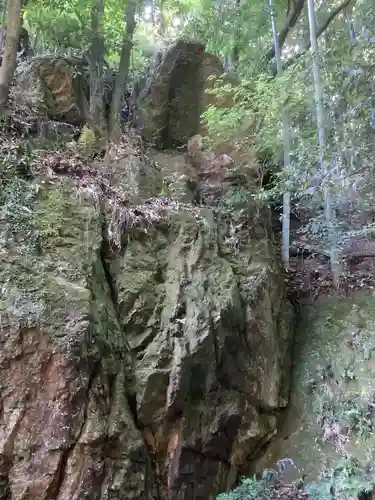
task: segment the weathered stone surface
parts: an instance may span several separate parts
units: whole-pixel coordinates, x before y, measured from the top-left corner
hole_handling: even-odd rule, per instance
[[[104,224],[102,216],[114,208],[101,203],[102,215],[88,198],[75,196],[66,181],[60,185],[14,183],[2,193],[0,227],[1,231],[0,374],[0,498],[23,499],[127,499],[190,500],[194,498],[214,499],[216,494],[233,485],[242,466],[277,432],[275,410],[285,406],[288,400],[292,331],[291,314],[274,248],[267,211],[249,202],[243,190],[244,173],[228,166],[223,170],[203,165],[197,175],[197,188],[202,195],[222,183],[221,190],[199,207],[189,203],[189,183],[180,177],[184,171],[182,157],[157,170],[132,156],[112,163],[110,183],[115,193],[122,192],[129,201]],[[147,202],[145,198],[158,196],[159,189],[186,201],[171,201],[162,196]],[[155,210],[162,208],[165,217],[157,219]],[[143,224],[136,223],[149,210]]]
[[[113,258],[109,264],[117,285],[119,314],[134,356],[137,385],[137,415],[145,439],[156,458],[161,497],[167,499],[215,498],[215,494],[233,484],[239,469],[277,431],[274,410],[286,406],[288,398],[292,331],[291,311],[285,297],[283,281],[272,244],[268,216],[240,199],[243,211],[215,210],[209,206],[191,211],[184,209],[170,216],[169,224],[159,228],[147,228],[147,235],[133,233],[122,254]],[[212,170],[201,172],[200,190],[210,190],[210,183],[224,180],[220,195],[223,206],[235,203],[229,180],[229,167],[225,172]],[[232,178],[238,178],[238,173],[232,170]]]
[[[51,55],[34,57],[30,62],[20,65],[16,72],[16,81],[13,93],[17,107],[25,109],[33,114],[46,116],[53,120],[65,122],[75,125],[84,123],[87,112],[87,86],[84,74],[84,63],[78,59],[72,59]]]
[[[89,202],[79,203],[70,192],[42,188],[37,194],[34,186],[12,184],[2,201],[0,272],[1,291],[0,312],[0,498],[46,500],[51,498],[62,500],[83,498],[102,499],[144,499],[147,494],[148,455],[140,432],[137,427],[129,404],[131,400],[131,364],[127,342],[118,319],[101,259],[102,230],[99,215]],[[30,236],[37,231],[40,237],[34,246]]]
[[[231,105],[231,99],[219,99],[212,95],[206,94],[205,90],[212,86],[212,81],[208,80],[209,77],[219,77],[224,73],[224,69],[220,61],[217,57],[205,52],[204,46],[198,43],[181,40],[170,47],[164,56],[151,84],[142,99],[138,121],[142,128],[143,135],[146,139],[155,141],[159,146],[168,147],[185,144],[192,135],[202,132],[201,115],[208,104],[220,107],[227,107]]]

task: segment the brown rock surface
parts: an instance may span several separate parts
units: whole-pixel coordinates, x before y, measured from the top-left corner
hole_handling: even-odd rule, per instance
[[[154,140],[160,146],[167,147],[180,146],[187,143],[190,137],[198,133],[204,133],[201,121],[201,114],[209,104],[219,107],[229,107],[233,103],[231,98],[220,98],[204,92],[213,86],[213,81],[208,77],[220,77],[224,72],[224,67],[216,56],[206,53],[202,44],[180,40],[173,45],[166,52],[149,88],[141,100],[138,121],[142,126],[143,136],[148,140]]]
[[[49,186],[36,179],[32,185],[13,180],[3,194],[0,219],[0,499],[125,499],[190,500],[195,498],[214,499],[217,493],[231,487],[248,459],[277,432],[274,411],[287,405],[292,336],[291,308],[285,298],[284,286],[271,237],[268,213],[246,198],[243,178],[226,166],[223,189],[214,196],[214,205],[198,207],[162,196],[138,206],[124,207],[104,223],[93,201],[73,195],[72,187],[64,185]],[[111,165],[115,187],[142,199],[155,195],[155,187],[173,194],[178,176],[173,163],[151,176],[149,190],[142,172],[149,172],[151,167],[138,165],[135,175],[125,159]],[[207,190],[207,179],[216,180],[217,171],[201,172],[200,192]],[[178,199],[188,200],[188,183],[180,182]],[[230,178],[242,179],[242,184],[231,184]]]

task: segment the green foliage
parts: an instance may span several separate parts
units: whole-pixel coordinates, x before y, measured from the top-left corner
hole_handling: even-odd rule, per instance
[[[315,404],[314,411],[317,415],[318,422],[322,427],[322,440],[332,441],[332,444],[339,445],[341,438],[345,441],[347,436],[354,433],[358,436],[369,437],[374,427],[370,406],[368,401],[360,394],[356,393],[352,393],[338,397],[337,403],[327,395],[324,385],[318,386],[316,379],[310,379],[308,382],[309,389],[317,392],[317,396]]]
[[[235,105],[230,109],[220,109],[213,107],[208,108],[203,116],[213,143],[222,141],[222,139],[248,141],[255,146],[261,154],[267,153],[277,157],[282,145],[280,132],[282,124],[281,118],[283,108],[287,113],[291,123],[298,122],[302,110],[311,103],[311,97],[307,85],[304,80],[306,73],[297,69],[284,74],[282,78],[276,79],[265,73],[254,74],[250,80],[243,79],[237,87],[224,86],[218,81],[214,89],[209,92],[214,92],[219,96],[230,94],[234,95]],[[307,139],[311,144],[314,140],[315,128],[311,123],[309,128],[304,129],[303,139],[307,148]]]
[[[333,193],[335,211],[346,203],[362,203],[362,210],[368,210],[371,203],[371,194],[375,188],[372,171],[374,149],[372,137],[375,120],[374,88],[368,85],[374,74],[374,68],[370,62],[375,56],[374,44],[368,42],[375,34],[365,19],[375,17],[373,5],[367,0],[361,0],[354,9],[334,19],[327,32],[327,36],[319,39],[322,62],[321,68],[326,119],[325,126],[327,147],[326,164],[330,173],[327,179],[319,169],[319,152],[317,146],[314,101],[309,53],[295,61],[281,77],[276,78],[266,70],[262,56],[271,43],[270,36],[271,30],[269,12],[257,2],[250,6],[243,4],[240,8],[235,4],[202,4],[197,30],[207,42],[211,50],[224,57],[236,47],[240,53],[236,72],[243,77],[240,84],[233,89],[215,89],[218,94],[227,91],[234,96],[234,107],[225,110],[212,107],[205,112],[204,117],[213,144],[225,141],[242,142],[255,146],[261,156],[271,156],[277,166],[272,190],[260,191],[257,197],[275,199],[286,191],[291,193],[294,205],[301,206],[311,214],[310,221],[302,230],[298,237],[323,253],[334,242],[340,249],[349,227],[333,222],[329,232],[323,210],[323,186],[329,184]],[[291,166],[287,169],[281,170],[283,145],[281,133],[283,112],[287,118],[291,137]],[[302,14],[283,52],[284,58],[292,57],[293,43],[308,38],[307,20]],[[337,3],[333,2],[317,9],[318,24],[322,24]],[[282,24],[284,3],[275,4],[278,24]],[[361,196],[354,194],[350,187],[361,178],[367,180],[360,185]],[[352,41],[347,32],[352,25],[356,33],[356,43]],[[250,12],[257,25],[247,17]],[[248,28],[242,30],[242,19]],[[245,58],[249,47],[252,54]],[[221,33],[218,27],[219,22],[223,27]],[[341,169],[347,178],[342,178]],[[257,32],[258,25],[263,32]]]
[[[39,0],[30,4],[24,12],[24,24],[31,34],[33,43],[38,52],[57,52],[63,54],[74,54],[78,55],[89,49],[91,32],[90,26],[92,2],[82,2],[82,0],[73,0],[65,1],[57,0],[47,1]],[[104,34],[106,46],[106,60],[116,67],[119,62],[119,57],[124,31],[124,14],[126,6],[126,1],[116,2],[109,0],[105,1]],[[135,70],[144,64],[146,60],[145,54],[150,44],[150,35],[149,24],[143,23],[140,30],[136,31],[132,62],[132,66]]]
[[[270,485],[272,485],[277,478],[277,472],[270,469],[266,469],[263,473],[261,478],[259,479],[255,476],[252,478],[242,478],[241,484],[235,489],[233,491],[221,494],[217,498],[217,500],[249,500],[262,499],[266,500],[265,491]]]
[[[255,476],[254,478],[244,478],[240,486],[231,492],[221,494],[217,498],[217,500],[251,500],[259,497],[259,496],[264,490],[264,486],[262,482],[257,480]]]
[[[56,2],[52,2],[46,4],[42,3],[32,7],[24,12],[24,26],[29,29],[33,37],[33,42],[37,50],[54,52],[58,50],[63,51],[69,50],[76,51],[87,48],[88,44],[87,36],[85,36],[85,27],[80,20],[81,12],[83,17],[88,16],[87,7],[82,4],[82,12],[80,8],[78,18],[75,4],[71,8],[69,3],[64,4],[63,8]]]
[[[219,208],[221,208],[225,210],[228,209],[232,211],[234,210],[238,211],[245,208],[249,205],[249,201],[251,200],[251,194],[248,190],[243,187],[231,187],[225,195],[220,200]]]
[[[350,396],[345,398],[342,404],[341,415],[341,419],[344,425],[346,425],[354,432],[360,435],[368,436],[371,432],[373,428],[373,424],[371,416],[371,412],[367,401],[358,396],[356,397]]]
[[[186,37],[199,39],[207,45],[207,50],[225,58],[231,58],[234,51],[238,51],[241,75],[246,76],[254,72],[249,69],[264,69],[263,57],[264,51],[272,45],[272,37],[269,24],[269,11],[265,2],[258,1],[252,2],[228,2],[203,0],[200,5],[191,10],[191,15],[183,30]],[[281,20],[288,4],[283,0],[276,0],[275,5],[276,11],[280,16]]]
[[[306,487],[306,491],[309,495],[309,499],[314,500],[333,500],[336,498],[341,498],[341,494],[352,495],[357,495],[363,492],[371,492],[374,482],[374,477],[371,472],[361,467],[359,463],[352,457],[347,457],[333,470],[327,470],[323,471],[318,480]]]
[[[339,498],[343,498],[343,494],[349,496],[372,491],[375,479],[371,469],[361,466],[357,460],[352,457],[347,457],[340,462],[336,468],[324,470],[317,480],[307,485],[303,489],[309,496],[309,500],[334,500]],[[269,469],[264,471],[261,478],[243,478],[240,485],[232,491],[221,494],[217,497],[217,500],[249,500],[262,499],[267,500],[269,497],[267,491],[270,486],[277,490],[278,486],[283,484],[277,472]]]

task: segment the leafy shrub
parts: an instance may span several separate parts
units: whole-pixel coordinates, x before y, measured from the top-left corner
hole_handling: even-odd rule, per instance
[[[257,479],[255,475],[251,478],[243,478],[240,486],[233,490],[233,491],[221,494],[217,498],[217,500],[246,500],[261,499],[266,498],[264,495],[266,489],[277,477],[277,472],[269,469],[266,469],[263,473],[261,478]]]

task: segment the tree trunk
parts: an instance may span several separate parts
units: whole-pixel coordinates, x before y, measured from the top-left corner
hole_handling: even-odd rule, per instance
[[[290,214],[291,210],[290,201],[290,193],[286,191],[283,195],[283,206],[282,229],[282,258],[285,268],[288,269],[290,262]],[[282,128],[283,149],[284,157],[284,169],[287,170],[290,165],[290,134],[288,120],[286,111],[284,108],[282,119],[283,123]],[[281,56],[281,51],[276,28],[275,14],[273,6],[272,0],[269,0],[269,5],[271,13],[271,19],[277,68],[278,75],[281,75],[283,71]]]
[[[104,108],[104,51],[105,49],[103,27],[104,7],[104,0],[95,0],[93,4],[91,26],[91,44],[90,53],[88,57],[89,62],[90,74],[90,126],[97,135],[103,135],[106,130],[106,124]]]
[[[7,5],[7,1],[5,0],[2,9],[1,21],[0,36],[0,67],[1,65],[1,60],[2,50],[4,41],[5,29],[6,23]]]
[[[21,24],[21,16],[22,0],[11,0],[8,4],[8,18],[7,29],[4,47],[3,60],[0,69],[0,110],[4,109],[8,99],[10,87],[16,66],[17,60],[17,51],[19,44]]]
[[[312,53],[312,64],[316,106],[318,134],[319,148],[319,155],[320,167],[325,177],[323,187],[325,216],[327,227],[330,251],[331,269],[334,285],[338,287],[341,268],[338,256],[337,245],[335,235],[334,218],[334,212],[332,208],[332,195],[330,186],[329,169],[327,166],[325,132],[325,115],[320,70],[319,66],[316,25],[315,13],[313,0],[307,0],[311,49]]]
[[[121,106],[125,88],[128,77],[130,62],[131,52],[133,44],[133,37],[136,26],[135,15],[136,17],[137,0],[128,0],[125,23],[125,28],[121,52],[119,70],[116,76],[114,90],[112,96],[112,98],[109,121],[109,132],[111,139],[118,139],[121,135]]]
[[[159,11],[159,28],[158,30],[160,37],[164,38],[166,36],[167,24],[166,16],[165,11],[164,5],[165,1],[164,0],[160,0]]]

